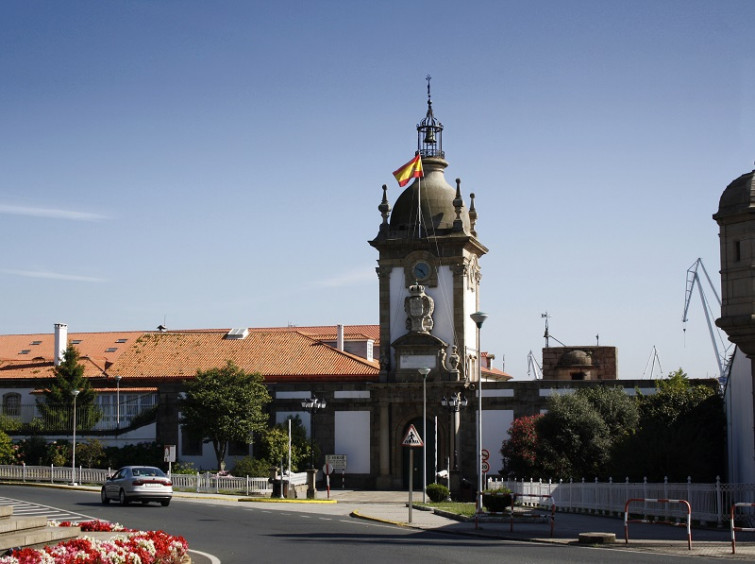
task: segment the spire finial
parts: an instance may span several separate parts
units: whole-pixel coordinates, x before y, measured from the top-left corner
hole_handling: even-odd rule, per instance
[[[425,78],[426,78],[427,84],[427,86],[428,106],[431,106],[432,102],[431,101],[431,85],[430,83],[432,78],[430,74],[427,74]]]

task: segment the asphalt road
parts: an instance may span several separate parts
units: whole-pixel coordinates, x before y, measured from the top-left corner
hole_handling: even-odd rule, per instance
[[[460,563],[492,562],[557,564],[591,562],[667,564],[690,562],[690,558],[625,551],[614,551],[595,548],[507,541],[415,530],[355,519],[324,507],[321,511],[297,511],[293,508],[270,507],[266,504],[249,504],[211,500],[199,501],[174,498],[170,506],[132,504],[128,506],[102,505],[96,492],[2,485],[0,495],[94,518],[120,523],[127,527],[149,530],[158,529],[186,538],[191,549],[213,557],[223,564],[272,563],[279,564],[283,562],[384,564],[409,562]],[[212,558],[194,555],[196,562],[213,562]],[[700,563],[721,561],[697,557],[693,561]]]

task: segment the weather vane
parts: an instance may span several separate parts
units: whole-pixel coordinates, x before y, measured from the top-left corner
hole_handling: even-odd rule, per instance
[[[431,75],[428,74],[426,75],[427,85],[428,101],[432,100],[431,99],[430,87]]]

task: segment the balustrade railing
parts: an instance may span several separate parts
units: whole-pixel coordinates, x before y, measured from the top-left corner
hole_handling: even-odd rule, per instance
[[[227,493],[243,495],[270,495],[272,491],[272,485],[267,477],[235,477],[206,472],[191,474],[172,474],[171,479],[175,489],[193,491],[203,493]],[[74,483],[99,485],[104,483],[109,475],[115,472],[111,469],[93,469],[81,467],[76,467],[76,480],[74,480],[71,466],[53,466],[0,465],[0,480],[27,482],[41,482],[63,484],[69,484]],[[291,485],[298,485],[306,483],[306,473],[293,473],[288,479]]]
[[[551,495],[558,511],[595,513],[619,516],[623,514],[626,501],[633,498],[684,499],[690,503],[692,510],[692,519],[698,522],[723,526],[727,520],[729,509],[733,503],[755,502],[755,484],[723,484],[718,477],[715,483],[693,483],[690,477],[687,482],[677,483],[667,482],[653,483],[646,480],[642,482],[629,482],[628,477],[624,482],[611,479],[607,482],[591,481],[549,481],[527,479],[517,480],[488,480],[487,489],[507,488],[517,494],[529,496]],[[647,503],[634,509],[645,516],[660,519],[684,519],[681,509],[660,503]],[[536,505],[536,502],[523,500],[523,504]]]

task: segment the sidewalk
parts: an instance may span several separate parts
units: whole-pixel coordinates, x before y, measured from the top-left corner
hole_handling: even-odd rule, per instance
[[[614,533],[615,543],[601,546],[618,550],[640,550],[663,554],[715,557],[738,561],[755,561],[755,533],[737,532],[736,554],[731,553],[731,537],[727,522],[721,529],[691,529],[691,551],[688,547],[686,524],[676,526],[629,523],[628,528],[629,543],[625,543],[624,516],[612,517],[555,512],[553,538],[550,537],[549,512],[538,512],[547,515],[539,519],[515,520],[512,532],[511,522],[508,517],[483,517],[477,520],[460,521],[445,515],[412,507],[410,523],[408,503],[408,492],[332,490],[329,499],[336,502],[343,514],[346,510],[353,517],[372,520],[420,530],[435,530],[444,533],[500,539],[560,544],[579,544],[580,533]],[[421,502],[422,494],[413,493],[413,504]],[[325,492],[318,491],[318,501],[325,499]]]

